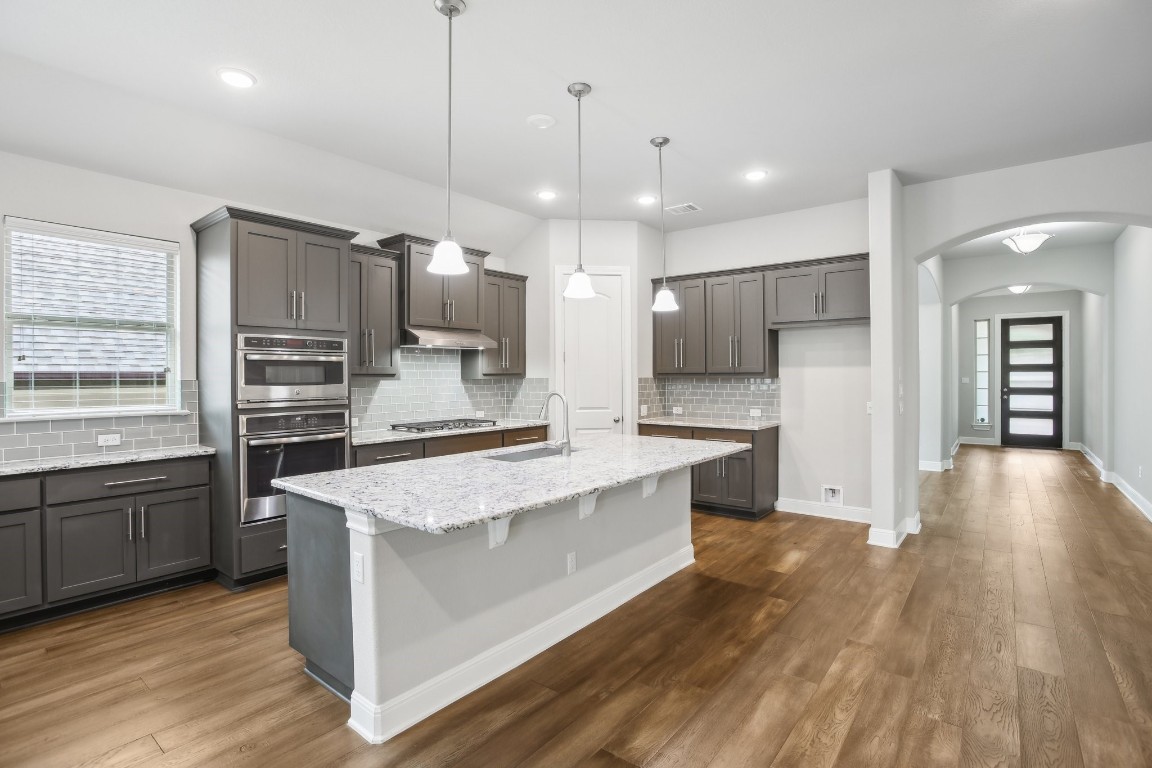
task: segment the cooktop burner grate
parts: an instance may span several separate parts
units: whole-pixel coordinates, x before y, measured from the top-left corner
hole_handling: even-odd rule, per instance
[[[495,426],[496,420],[467,418],[452,419],[405,423],[398,423],[391,426],[391,430],[414,432],[431,432],[468,429],[476,429]]]

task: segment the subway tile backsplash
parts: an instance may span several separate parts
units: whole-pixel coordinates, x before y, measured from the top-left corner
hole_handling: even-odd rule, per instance
[[[354,433],[388,428],[393,422],[414,421],[471,416],[482,410],[487,419],[532,419],[537,417],[541,403],[549,390],[547,378],[461,380],[460,350],[404,349],[400,350],[399,373],[395,378],[353,377],[351,384],[351,416],[359,421]]]
[[[763,420],[778,420],[780,416],[780,379],[749,377],[701,377],[644,378],[638,379],[638,401],[641,406],[648,405],[648,417],[668,417],[674,415],[673,407],[683,407],[683,416],[693,418],[733,419],[748,418],[750,409],[759,407]]]
[[[196,380],[185,380],[181,383],[181,408],[188,414],[59,419],[0,423],[0,452],[4,461],[50,458],[100,453],[109,453],[198,444],[198,393]],[[97,434],[119,432],[123,441],[119,446],[101,447],[97,445]]]

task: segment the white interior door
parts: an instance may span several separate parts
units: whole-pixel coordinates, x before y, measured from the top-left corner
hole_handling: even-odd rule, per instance
[[[563,392],[568,399],[572,421],[571,436],[574,441],[581,435],[623,432],[625,411],[625,374],[624,367],[625,339],[628,329],[625,319],[626,278],[619,274],[596,274],[589,268],[592,284],[598,295],[592,299],[576,300],[562,299],[563,340],[562,361]]]

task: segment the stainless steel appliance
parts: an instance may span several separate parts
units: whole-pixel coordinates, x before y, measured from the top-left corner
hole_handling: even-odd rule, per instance
[[[271,486],[272,479],[343,469],[348,467],[348,410],[329,410],[300,412],[262,413],[239,416],[241,525],[285,517],[286,512],[284,492]]]
[[[238,334],[236,349],[236,401],[239,408],[259,408],[307,405],[347,405],[349,380],[346,340],[314,337]]]
[[[451,430],[474,429],[495,426],[497,421],[492,420],[469,418],[438,420],[421,422],[399,423],[391,425],[392,430],[424,433]]]

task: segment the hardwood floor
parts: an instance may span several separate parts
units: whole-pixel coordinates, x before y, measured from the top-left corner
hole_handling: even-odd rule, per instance
[[[757,523],[695,515],[696,563],[569,639],[382,746],[367,745],[345,725],[349,708],[301,673],[301,659],[287,647],[286,583],[281,579],[236,596],[207,584],[0,636],[0,766],[521,766],[854,768],[858,766],[1152,766],[1152,525],[1077,453],[964,447],[953,471],[921,477],[923,531],[895,551],[866,546],[866,526],[781,513]]]

